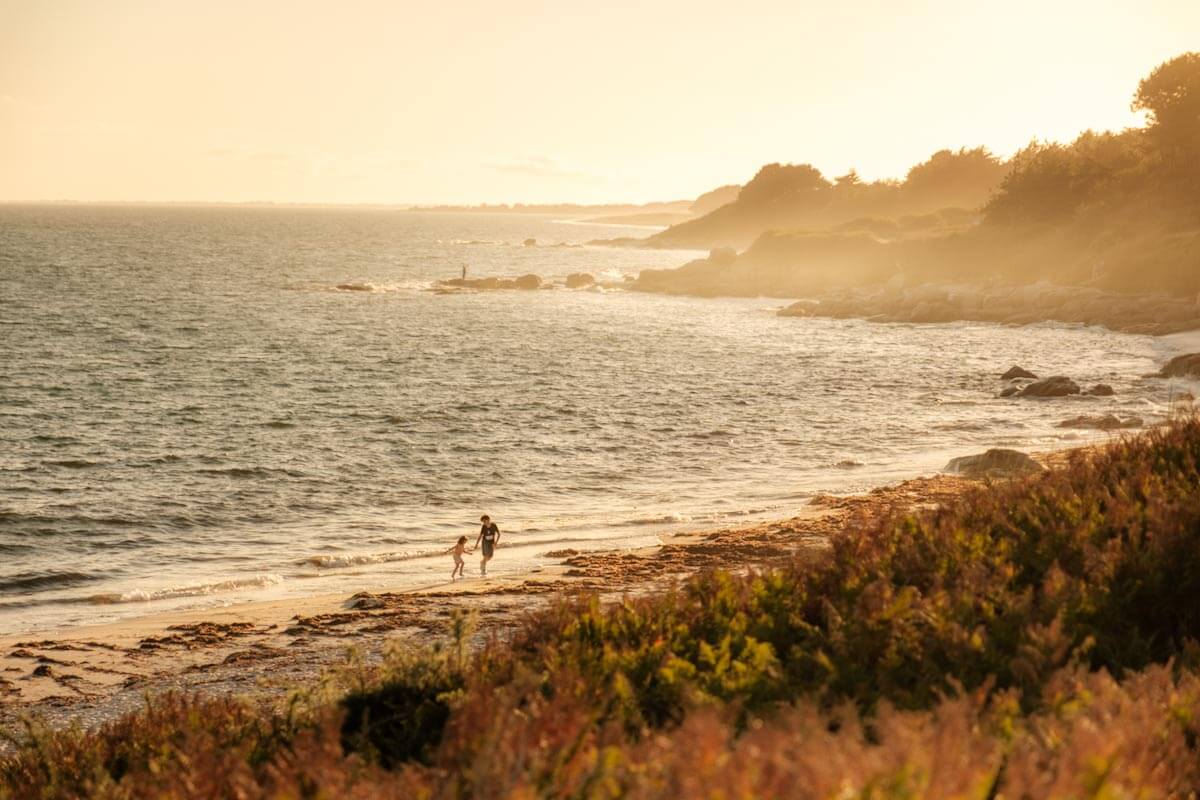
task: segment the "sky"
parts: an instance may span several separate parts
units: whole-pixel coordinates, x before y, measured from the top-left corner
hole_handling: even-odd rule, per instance
[[[746,182],[765,162],[811,163],[832,177],[855,167],[863,178],[898,177],[940,148],[983,145],[1006,156],[1033,139],[1069,140],[1085,129],[1121,129],[1142,122],[1128,107],[1139,80],[1159,63],[1200,46],[1200,2],[1193,0],[942,2],[751,0],[732,2],[521,0],[466,2],[251,0],[0,0],[0,201],[181,201],[346,203],[635,202],[689,198],[722,184]]]

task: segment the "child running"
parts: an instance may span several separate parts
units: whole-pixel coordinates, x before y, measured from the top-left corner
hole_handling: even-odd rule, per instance
[[[468,538],[465,536],[460,536],[456,544],[447,550],[446,553],[452,553],[455,565],[450,576],[452,581],[457,577],[463,577],[464,563],[463,553],[471,552],[466,549]]]

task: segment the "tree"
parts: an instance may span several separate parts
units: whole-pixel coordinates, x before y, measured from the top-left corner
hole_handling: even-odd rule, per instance
[[[1178,154],[1179,149],[1200,150],[1200,53],[1189,52],[1161,64],[1140,82],[1132,104],[1134,110],[1147,112],[1150,120],[1150,133],[1166,148]]]

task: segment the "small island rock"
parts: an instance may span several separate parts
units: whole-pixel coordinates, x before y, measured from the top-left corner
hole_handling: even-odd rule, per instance
[[[1039,376],[1019,366],[1014,365],[1006,372],[1001,376],[1001,380],[1027,379],[1036,380]]]
[[[1159,377],[1170,378],[1187,378],[1200,379],[1200,353],[1180,355],[1172,360],[1159,372]]]
[[[1037,397],[1041,398],[1054,397],[1061,397],[1080,394],[1081,390],[1077,383],[1064,376],[1056,376],[1041,380],[1030,384],[1022,389],[1019,394],[1020,397]]]
[[[1112,414],[1097,416],[1076,416],[1058,423],[1059,428],[1084,429],[1101,430],[1106,431],[1124,429],[1140,428],[1145,424],[1141,418],[1131,417],[1123,420]]]

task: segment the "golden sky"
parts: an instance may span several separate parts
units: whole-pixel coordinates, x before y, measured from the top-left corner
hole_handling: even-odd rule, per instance
[[[855,166],[865,178],[898,176],[939,148],[984,144],[1005,156],[1032,138],[1069,139],[1084,129],[1122,128],[1140,122],[1128,106],[1138,80],[1158,63],[1200,45],[1200,0],[1057,0],[865,2],[545,0],[395,2],[274,0],[0,0],[0,200],[171,200],[366,203],[636,201],[690,197],[723,183],[745,181],[766,162],[811,162],[831,176]]]

